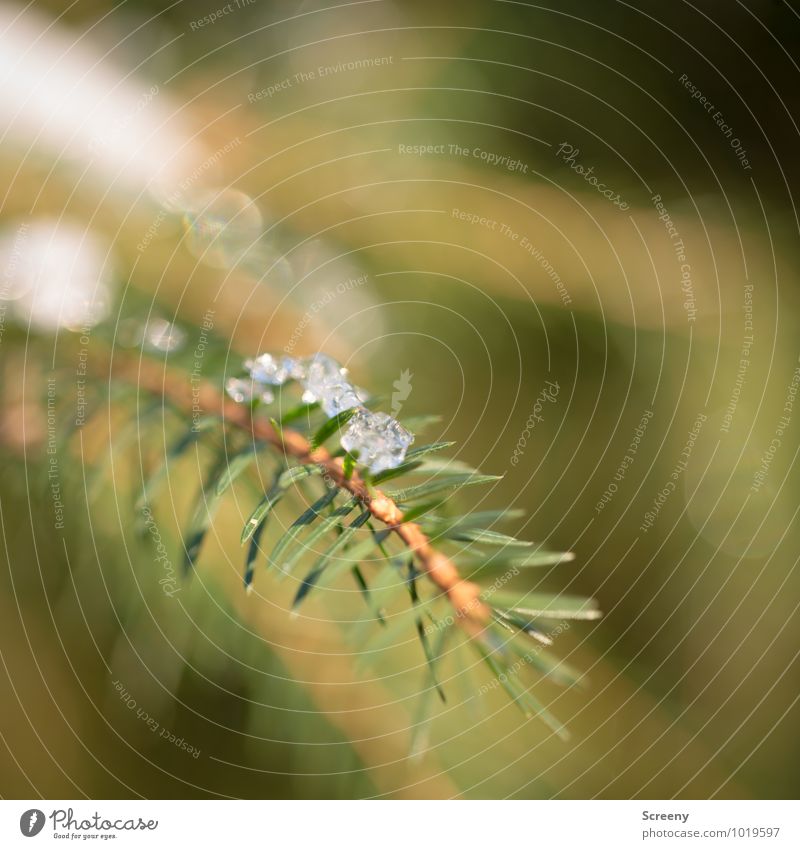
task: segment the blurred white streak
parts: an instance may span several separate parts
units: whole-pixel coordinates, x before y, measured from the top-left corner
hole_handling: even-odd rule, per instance
[[[23,157],[36,153],[56,161],[66,158],[78,161],[98,177],[137,193],[149,188],[157,198],[170,193],[208,155],[203,147],[193,139],[186,121],[155,82],[142,82],[107,60],[94,47],[90,34],[73,33],[37,12],[4,3],[0,7],[0,85],[4,94],[0,100],[0,142],[19,146]]]
[[[18,323],[46,333],[60,327],[77,332],[93,326],[107,317],[111,306],[114,275],[108,247],[100,237],[71,222],[44,219],[30,224],[23,223],[0,235],[0,302],[10,301],[11,313]]]

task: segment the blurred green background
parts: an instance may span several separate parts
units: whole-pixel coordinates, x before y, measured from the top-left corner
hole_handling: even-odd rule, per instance
[[[798,364],[797,65],[800,18],[795,4],[501,2],[230,3],[81,2],[4,6],[4,87],[15,92],[1,114],[2,228],[7,245],[24,221],[68,220],[96,235],[113,255],[115,301],[107,322],[153,313],[183,323],[191,353],[208,310],[225,355],[203,361],[203,378],[216,379],[257,350],[329,351],[348,365],[356,381],[381,394],[407,370],[413,375],[403,414],[439,413],[444,418],[424,438],[458,440],[456,457],[506,477],[475,505],[525,509],[512,531],[576,555],[576,560],[534,576],[545,588],[594,596],[606,614],[599,623],[576,623],[556,641],[556,652],[587,673],[587,688],[563,691],[544,682],[535,690],[572,732],[566,743],[493,692],[478,695],[487,672],[453,666],[424,758],[406,758],[425,663],[412,639],[364,668],[331,593],[312,600],[309,617],[289,618],[286,587],[260,573],[254,595],[243,593],[238,532],[253,497],[239,488],[222,506],[198,570],[173,598],[163,593],[152,541],[133,534],[133,506],[142,474],[173,434],[139,439],[127,413],[105,412],[60,451],[65,527],[55,530],[47,477],[46,376],[56,365],[75,369],[81,344],[72,333],[36,333],[3,307],[0,644],[3,658],[0,791],[5,797],[416,797],[619,798],[794,797],[798,790],[798,474],[800,407],[793,409]],[[192,452],[171,470],[156,516],[166,545],[179,561],[179,532],[201,480],[203,454]],[[165,166],[181,200],[216,192],[207,224],[157,193]],[[511,463],[539,394],[550,379],[560,390]],[[627,208],[611,203],[566,160],[563,150],[620,196]],[[104,112],[81,80],[103,68]],[[155,732],[127,706],[115,682],[159,725]],[[679,236],[674,239],[652,197],[657,194]],[[629,451],[644,415],[651,413],[634,452]],[[220,220],[228,229],[206,252]]]

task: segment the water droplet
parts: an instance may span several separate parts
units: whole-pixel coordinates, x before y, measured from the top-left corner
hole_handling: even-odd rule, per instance
[[[226,392],[232,399],[238,403],[250,402],[256,397],[264,403],[271,403],[274,399],[273,393],[255,381],[256,380],[232,377],[226,381],[225,388]]]
[[[265,352],[254,359],[245,360],[244,366],[254,380],[262,383],[274,385],[281,385],[290,379],[298,379],[304,376],[305,372],[300,362],[288,356],[278,357]]]
[[[144,329],[142,346],[148,350],[166,353],[179,350],[184,346],[186,338],[186,332],[180,327],[161,318],[156,318],[149,321]]]
[[[350,420],[347,428],[341,439],[341,445],[347,451],[358,454],[359,462],[364,464],[374,473],[396,467],[404,461],[408,447],[414,442],[414,436],[387,413],[373,413],[365,409],[356,412]]]

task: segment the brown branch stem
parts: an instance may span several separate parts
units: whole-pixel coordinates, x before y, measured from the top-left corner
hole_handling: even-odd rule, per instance
[[[110,369],[111,379],[123,379],[153,394],[163,397],[188,416],[196,413],[197,409],[220,416],[224,422],[249,432],[255,439],[269,443],[301,464],[314,464],[322,468],[338,487],[351,493],[380,521],[397,534],[416,559],[420,569],[449,600],[454,609],[457,621],[471,635],[478,634],[490,619],[489,609],[480,598],[480,589],[476,584],[462,579],[453,561],[436,549],[417,523],[403,521],[403,513],[391,498],[377,489],[370,490],[355,470],[350,477],[345,476],[342,458],[333,458],[324,447],[313,448],[303,435],[290,428],[282,429],[280,433],[266,420],[254,415],[251,409],[228,398],[208,381],[191,384],[185,375],[171,372],[151,361],[115,354]]]

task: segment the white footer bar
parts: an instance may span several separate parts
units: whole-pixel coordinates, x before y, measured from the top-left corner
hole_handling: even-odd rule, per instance
[[[201,847],[224,843],[230,847],[253,844],[280,847],[366,847],[382,849],[432,847],[512,846],[516,849],[534,849],[539,846],[556,847],[701,846],[800,847],[797,801],[454,801],[81,801],[4,801],[0,801],[0,847],[80,844],[180,848],[188,840]]]

